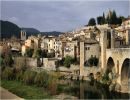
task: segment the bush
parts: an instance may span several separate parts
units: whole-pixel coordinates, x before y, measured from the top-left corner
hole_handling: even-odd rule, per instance
[[[1,63],[3,64],[1,65],[6,67],[7,66],[13,67],[12,66],[14,62],[13,57],[12,59],[12,54],[10,53],[8,54],[3,55],[3,58]]]
[[[48,82],[49,76],[47,73],[48,72],[43,71],[43,72],[38,73],[35,78],[34,82],[35,82],[37,86],[41,86],[46,87],[48,86]]]
[[[26,70],[24,73],[23,77],[23,81],[25,84],[29,84],[29,85],[34,83],[35,75],[36,77],[37,72],[32,71],[30,70]]]
[[[68,68],[70,68],[70,64],[74,63],[73,62],[73,58],[70,56],[66,56],[64,62],[64,66]]]
[[[26,64],[27,65],[26,63],[27,61],[26,57],[17,57],[16,56],[15,61],[14,67],[15,67],[17,71],[21,71],[21,70],[25,71],[27,68]]]
[[[57,80],[58,79],[54,78],[54,76],[50,76],[48,82],[48,90],[49,90],[51,95],[55,95],[57,90]]]
[[[14,76],[13,69],[9,67],[5,67],[5,68],[2,73],[2,79],[10,80],[14,79]]]
[[[24,72],[22,71],[20,71],[16,73],[16,80],[20,81],[24,80],[23,79]]]
[[[97,66],[99,61],[97,57],[96,59],[96,55],[95,57],[91,56],[92,57],[88,59],[88,62],[90,66]]]
[[[32,57],[34,50],[35,49],[27,48],[25,55],[28,57]]]
[[[104,74],[102,78],[102,83],[104,84],[108,84],[110,81],[109,77],[107,73],[104,73]]]

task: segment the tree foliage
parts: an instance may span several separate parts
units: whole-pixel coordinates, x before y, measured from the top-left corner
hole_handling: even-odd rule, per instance
[[[26,84],[33,84],[34,83],[34,79],[37,73],[33,71],[30,70],[26,70],[24,73],[23,78],[23,82]]]
[[[6,67],[2,72],[2,79],[11,80],[15,77],[14,76],[13,69],[9,67]]]
[[[104,13],[103,12],[103,16],[98,16],[97,19],[97,24],[102,25],[102,24],[106,24],[106,21]]]
[[[97,24],[102,25],[103,23],[103,18],[104,17],[100,16],[98,17],[97,18]]]
[[[71,66],[69,65],[73,63],[73,58],[70,56],[66,56],[64,62],[64,66],[68,68]]]
[[[89,23],[88,21],[88,26],[92,26],[96,25],[96,22],[94,18],[90,18]]]
[[[34,49],[33,57],[36,58],[41,58],[42,56],[42,50],[40,49],[36,49],[35,51]]]
[[[97,66],[98,64],[98,60],[99,62],[98,57],[97,59],[95,55],[95,57],[91,56],[92,57],[88,59],[88,62],[90,66]]]
[[[13,57],[12,59],[12,54],[10,53],[8,54],[2,54],[0,58],[0,62],[1,66],[5,67],[8,66],[12,67],[12,66],[14,62]]]
[[[98,16],[97,19],[97,24],[102,25],[102,24],[106,24],[106,23],[111,25],[115,25],[119,24],[120,25],[125,18],[124,16],[120,16],[118,17],[115,11],[116,10],[112,11],[110,15],[105,18],[105,14],[103,12],[103,16]]]
[[[27,48],[25,55],[28,57],[32,57],[34,50],[35,49]]]

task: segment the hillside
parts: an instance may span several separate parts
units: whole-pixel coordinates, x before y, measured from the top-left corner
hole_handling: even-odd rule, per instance
[[[21,29],[19,28],[21,27],[19,27],[15,24],[11,22],[7,21],[4,21],[0,20],[1,27],[0,31],[1,29],[0,34],[1,34],[0,38],[9,38],[14,35],[15,36],[18,38],[20,38],[20,34],[19,34]]]
[[[57,36],[63,33],[61,32],[54,31],[50,32],[41,32],[38,30],[34,28],[21,28],[15,24],[11,22],[7,21],[4,21],[0,20],[1,27],[0,31],[1,29],[0,34],[1,34],[0,38],[11,38],[13,36],[17,36],[15,37],[20,38],[20,33],[21,29],[26,31],[27,37],[31,35],[35,35],[35,36],[39,34],[48,36],[49,35]]]
[[[21,29],[26,31],[27,37],[31,35],[35,35],[40,34],[40,31],[34,28],[21,28]]]

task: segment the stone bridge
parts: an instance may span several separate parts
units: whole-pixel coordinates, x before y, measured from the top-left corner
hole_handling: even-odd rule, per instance
[[[106,67],[109,71],[113,69],[114,67],[115,71],[115,72],[118,76],[117,81],[120,85],[127,84],[128,84],[128,82],[130,78],[130,48],[114,48],[110,49],[106,49]]]

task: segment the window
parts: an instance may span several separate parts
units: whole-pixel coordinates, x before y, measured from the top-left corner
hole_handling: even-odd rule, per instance
[[[86,50],[90,50],[90,47],[86,47]]]

